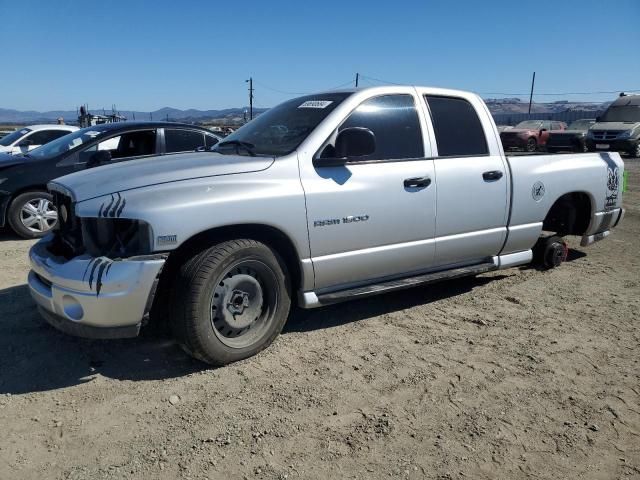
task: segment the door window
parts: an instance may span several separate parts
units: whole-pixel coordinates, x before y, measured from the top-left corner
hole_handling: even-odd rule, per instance
[[[375,97],[365,101],[355,109],[340,127],[340,131],[346,128],[355,127],[362,127],[371,130],[375,136],[376,148],[372,154],[365,156],[357,157],[357,161],[424,158],[424,148],[419,119],[413,96],[406,94],[394,94]]]
[[[46,144],[54,140],[70,133],[70,132],[63,130],[39,130],[26,137],[23,141],[29,141],[31,145],[37,146]]]
[[[194,151],[199,147],[205,146],[204,132],[200,131],[179,129],[165,129],[165,149],[166,153],[170,153]]]
[[[439,157],[456,156],[480,156],[489,154],[484,131],[477,113],[471,104],[464,99],[460,98],[426,95],[425,97],[431,114]]]

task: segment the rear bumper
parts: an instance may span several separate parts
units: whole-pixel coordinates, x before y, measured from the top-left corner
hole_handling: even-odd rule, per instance
[[[626,210],[622,208],[617,208],[609,211],[601,212],[597,212],[593,217],[590,225],[586,233],[582,237],[580,245],[583,246],[588,246],[609,236],[611,229],[615,228],[622,220]]]
[[[150,309],[158,278],[165,261],[164,256],[151,256],[138,259],[133,258],[114,261],[104,257],[95,258],[85,255],[68,260],[54,256],[46,249],[52,237],[48,236],[34,245],[29,252],[31,267],[28,280],[31,295],[49,323],[67,333],[94,338],[118,338],[136,336],[143,319]]]

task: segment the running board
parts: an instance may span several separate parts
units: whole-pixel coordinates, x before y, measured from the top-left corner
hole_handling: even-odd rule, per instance
[[[473,275],[485,273],[499,268],[494,262],[487,262],[471,266],[457,268],[388,281],[344,290],[317,295],[317,300],[320,305],[326,305],[354,299],[363,298],[377,294],[395,291],[432,283]]]

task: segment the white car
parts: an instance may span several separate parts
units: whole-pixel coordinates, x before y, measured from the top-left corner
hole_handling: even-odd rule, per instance
[[[34,125],[21,128],[1,138],[0,139],[0,153],[17,154],[26,153],[38,147],[77,130],[78,127],[66,125]]]

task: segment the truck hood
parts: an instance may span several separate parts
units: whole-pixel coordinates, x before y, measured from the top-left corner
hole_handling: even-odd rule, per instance
[[[603,122],[599,123],[596,123],[590,127],[590,130],[603,130],[607,131],[611,130],[616,131],[621,131],[634,129],[640,126],[640,122]]]
[[[48,184],[55,189],[60,190],[57,186],[70,193],[74,201],[82,201],[118,192],[165,183],[183,181],[190,179],[253,172],[267,169],[274,161],[274,157],[256,156],[226,155],[210,152],[192,152],[194,153],[176,154],[127,161],[76,172],[56,179]]]
[[[550,131],[550,135],[555,135],[553,136],[560,135],[583,136],[587,134],[586,130],[552,130],[554,131]]]

